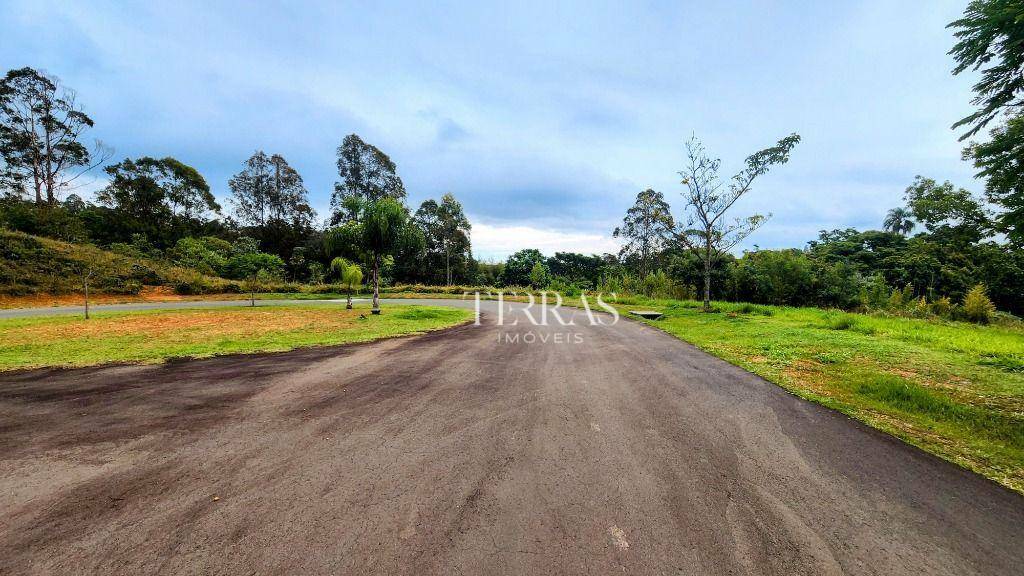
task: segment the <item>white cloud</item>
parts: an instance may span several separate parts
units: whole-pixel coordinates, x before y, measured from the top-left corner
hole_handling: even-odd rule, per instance
[[[609,236],[605,235],[537,228],[525,225],[494,225],[474,222],[472,230],[472,242],[474,254],[477,258],[484,260],[503,260],[509,255],[521,249],[536,248],[546,255],[550,256],[559,251],[578,252],[588,254],[618,253],[619,243]]]

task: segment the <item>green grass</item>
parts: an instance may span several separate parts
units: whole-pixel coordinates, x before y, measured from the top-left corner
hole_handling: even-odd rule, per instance
[[[665,313],[664,319],[648,323],[757,374],[802,397],[826,405],[1024,493],[1024,329],[1015,325],[999,326],[856,314],[824,310],[715,302],[716,313],[704,314],[696,302],[646,300],[642,303]]]
[[[205,357],[224,354],[291,350],[300,347],[352,343],[425,332],[455,325],[472,319],[472,311],[452,308],[408,306],[387,306],[381,315],[370,315],[367,305],[348,310],[335,304],[300,305],[142,311],[134,312],[100,312],[88,321],[79,316],[56,316],[0,320],[0,370],[57,366],[76,367],[116,362],[158,362],[177,357]]]

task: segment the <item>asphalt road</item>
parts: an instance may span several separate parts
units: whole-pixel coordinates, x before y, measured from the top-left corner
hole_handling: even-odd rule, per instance
[[[809,402],[647,326],[623,320],[614,326],[591,326],[576,312],[577,326],[531,326],[519,311],[504,318],[520,324],[497,326],[496,304],[486,302],[483,324],[372,344],[155,365],[0,374],[0,574],[881,574],[1020,574],[1024,563],[1024,497]]]

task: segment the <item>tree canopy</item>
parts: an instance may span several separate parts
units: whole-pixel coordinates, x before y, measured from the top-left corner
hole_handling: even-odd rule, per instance
[[[331,223],[335,224],[356,217],[361,203],[377,201],[387,197],[403,202],[406,197],[406,191],[395,164],[383,151],[361,139],[358,135],[350,134],[344,138],[342,143],[337,149],[337,167],[340,179],[336,184],[331,200],[332,212]]]
[[[17,197],[33,195],[36,203],[54,205],[59,201],[59,194],[70,189],[73,182],[90,169],[106,160],[110,155],[98,142],[95,147],[97,155],[81,142],[85,131],[93,126],[93,121],[78,105],[74,91],[62,86],[59,80],[45,75],[29,67],[9,71],[0,82],[0,186]]]

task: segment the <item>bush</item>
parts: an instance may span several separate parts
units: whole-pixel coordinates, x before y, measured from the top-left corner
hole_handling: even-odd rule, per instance
[[[735,312],[739,314],[754,314],[766,316],[773,316],[773,310],[765,306],[760,306],[747,303],[736,308]]]
[[[845,330],[850,330],[856,326],[856,319],[850,315],[844,315],[827,321],[826,325],[829,329],[842,331]]]
[[[996,310],[994,305],[987,295],[985,287],[981,283],[971,288],[965,296],[962,308],[964,317],[969,321],[982,324],[990,323]]]
[[[941,297],[931,303],[930,307],[931,309],[931,313],[942,318],[948,319],[952,318],[954,310],[954,306],[949,297]]]

